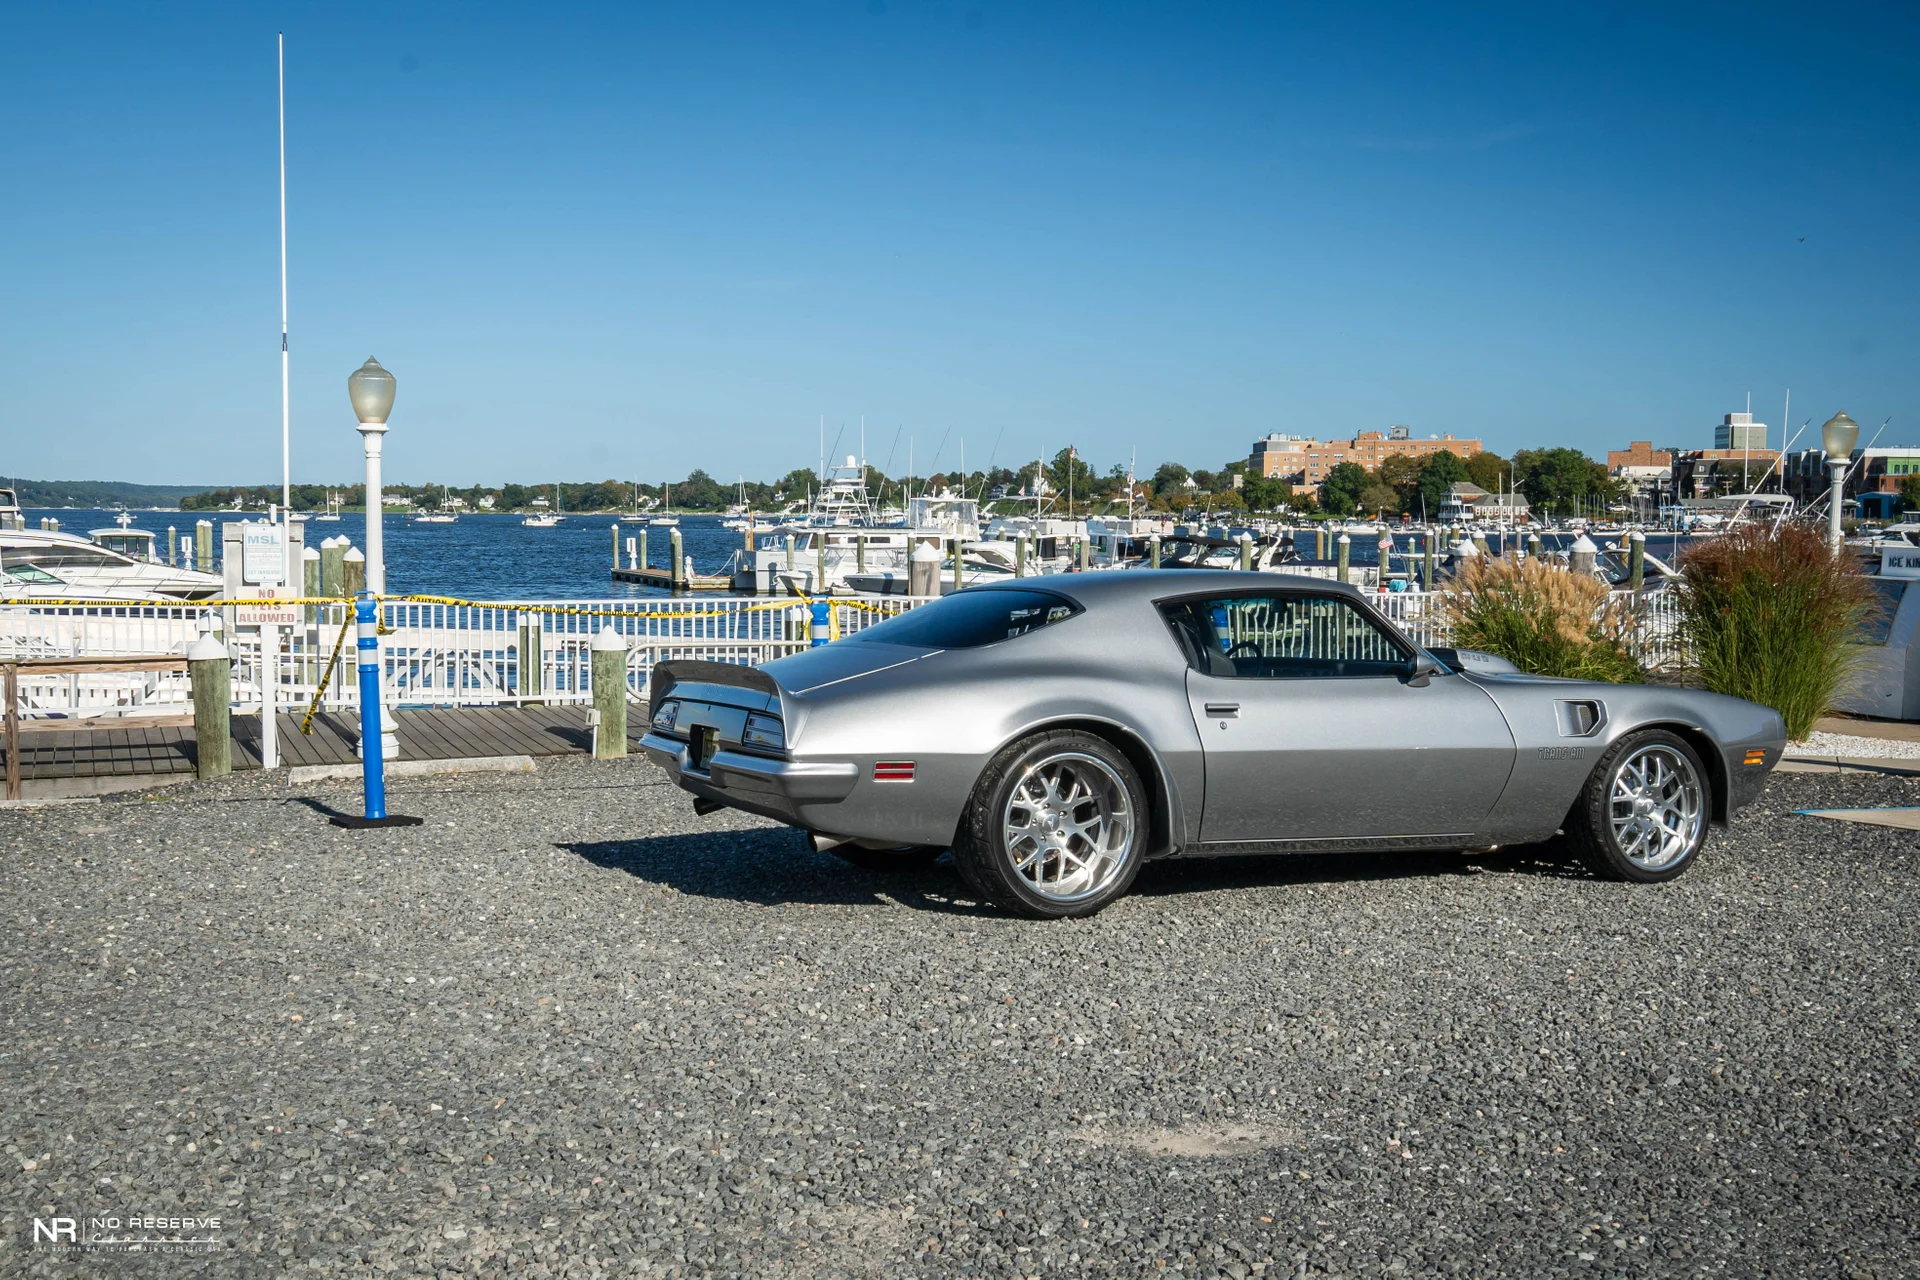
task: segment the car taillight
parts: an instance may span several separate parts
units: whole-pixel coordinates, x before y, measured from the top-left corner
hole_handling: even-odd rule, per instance
[[[785,750],[784,724],[776,717],[758,714],[748,714],[741,735],[742,745],[775,750]]]
[[[876,762],[873,771],[873,780],[877,782],[913,782],[915,772],[915,761],[895,761],[893,762]]]

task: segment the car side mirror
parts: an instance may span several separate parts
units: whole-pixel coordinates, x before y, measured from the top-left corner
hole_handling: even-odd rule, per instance
[[[1443,666],[1424,652],[1419,652],[1413,662],[1411,672],[1406,682],[1410,687],[1427,687],[1432,676],[1445,670]]]

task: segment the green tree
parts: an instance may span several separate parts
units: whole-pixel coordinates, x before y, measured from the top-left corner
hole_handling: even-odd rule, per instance
[[[1920,509],[1920,474],[1906,476],[1901,480],[1899,490],[1904,509],[1909,510]]]
[[[1393,489],[1398,496],[1399,510],[1416,510],[1418,503],[1418,487],[1422,461],[1409,455],[1400,454],[1390,456],[1384,460],[1374,473],[1380,483]]]
[[[1155,495],[1163,499],[1168,499],[1182,491],[1185,483],[1190,476],[1188,469],[1178,463],[1164,462],[1154,471],[1151,482]]]
[[[1604,466],[1594,462],[1576,448],[1561,448],[1517,451],[1513,458],[1513,467],[1518,486],[1534,509],[1564,513],[1599,491],[1606,478]]]
[[[1357,463],[1341,462],[1331,468],[1321,487],[1321,504],[1331,513],[1338,516],[1351,515],[1358,508],[1360,496],[1372,482],[1368,472]]]
[[[1467,476],[1468,480],[1491,493],[1498,493],[1513,489],[1513,465],[1498,454],[1484,451],[1466,459]]]
[[[1395,514],[1400,508],[1400,494],[1393,488],[1374,479],[1359,496],[1358,503],[1360,511],[1380,514]]]
[[[1418,491],[1426,512],[1430,517],[1437,514],[1447,490],[1451,485],[1467,481],[1470,476],[1466,463],[1451,451],[1443,449],[1429,456],[1421,468],[1418,483]]]

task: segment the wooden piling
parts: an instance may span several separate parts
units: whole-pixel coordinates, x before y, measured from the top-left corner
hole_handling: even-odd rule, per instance
[[[1148,542],[1149,546],[1150,567],[1156,569],[1161,568],[1162,538],[1158,533],[1149,536]]]
[[[684,559],[682,534],[678,527],[670,529],[671,579],[675,591],[686,590],[688,585]]]
[[[541,617],[535,614],[530,616],[524,615],[519,620],[517,656],[518,675],[516,693],[522,702],[539,700],[543,691],[543,656],[542,652],[543,630]]]
[[[169,525],[167,529],[167,542],[166,561],[169,566],[176,566],[178,549],[177,542],[177,531],[175,526]]]
[[[624,757],[627,753],[627,672],[628,644],[625,637],[609,624],[596,634],[591,643],[591,689],[594,713],[594,757],[602,759]]]
[[[1014,536],[1015,564],[1015,577],[1020,578],[1026,577],[1027,545],[1025,534],[1018,534]]]
[[[198,778],[206,780],[231,773],[231,669],[229,655],[225,647],[213,633],[207,632],[190,648],[187,656],[192,694]]]
[[[213,537],[213,522],[205,519],[197,521],[195,529],[195,569],[204,572],[214,572]]]
[[[647,529],[643,526],[638,535],[638,563],[637,567],[644,570],[650,567]]]
[[[1350,536],[1343,532],[1337,540],[1337,578],[1341,583],[1350,583]]]
[[[618,568],[620,564],[620,528],[617,522],[610,526],[611,542],[611,563],[614,568]]]
[[[342,596],[349,598],[356,596],[366,588],[366,576],[365,555],[357,548],[348,547],[342,558]]]
[[[18,688],[18,666],[9,665],[4,668],[4,686],[0,693],[5,699],[5,799],[20,800],[22,790],[19,745]]]
[[[320,594],[332,598],[343,598],[343,562],[348,543],[344,537],[326,539],[321,543],[320,562]]]
[[[1645,547],[1645,534],[1638,530],[1633,530],[1629,537],[1629,583],[1637,606],[1640,602],[1644,587]]]
[[[1429,529],[1422,534],[1423,557],[1422,562],[1422,582],[1424,591],[1431,592],[1434,588],[1436,561],[1436,533]]]

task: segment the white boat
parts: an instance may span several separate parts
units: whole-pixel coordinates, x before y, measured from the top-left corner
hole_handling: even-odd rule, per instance
[[[339,513],[340,503],[340,496],[336,493],[330,491],[327,495],[325,512],[307,517],[318,522],[339,522],[341,518]]]
[[[415,524],[449,524],[456,523],[458,518],[455,514],[443,512],[418,515],[413,517],[411,522]]]
[[[663,484],[663,499],[661,507],[663,514],[652,518],[648,522],[650,526],[659,527],[677,527],[681,522],[670,514],[671,502],[671,484]]]
[[[557,484],[553,488],[555,506],[552,510],[535,512],[525,517],[521,522],[524,527],[535,528],[556,528],[565,518],[561,505],[560,493]]]
[[[77,535],[24,528],[12,489],[0,489],[0,602],[26,602],[103,599],[154,602],[209,599],[223,594],[224,580],[220,575],[168,565],[154,556],[152,533],[132,528],[129,514],[117,528],[94,531],[94,538],[108,539],[139,554],[132,554]]]
[[[650,518],[641,511],[636,482],[630,482],[630,497],[631,511],[619,515],[619,522],[633,524],[647,524]]]

